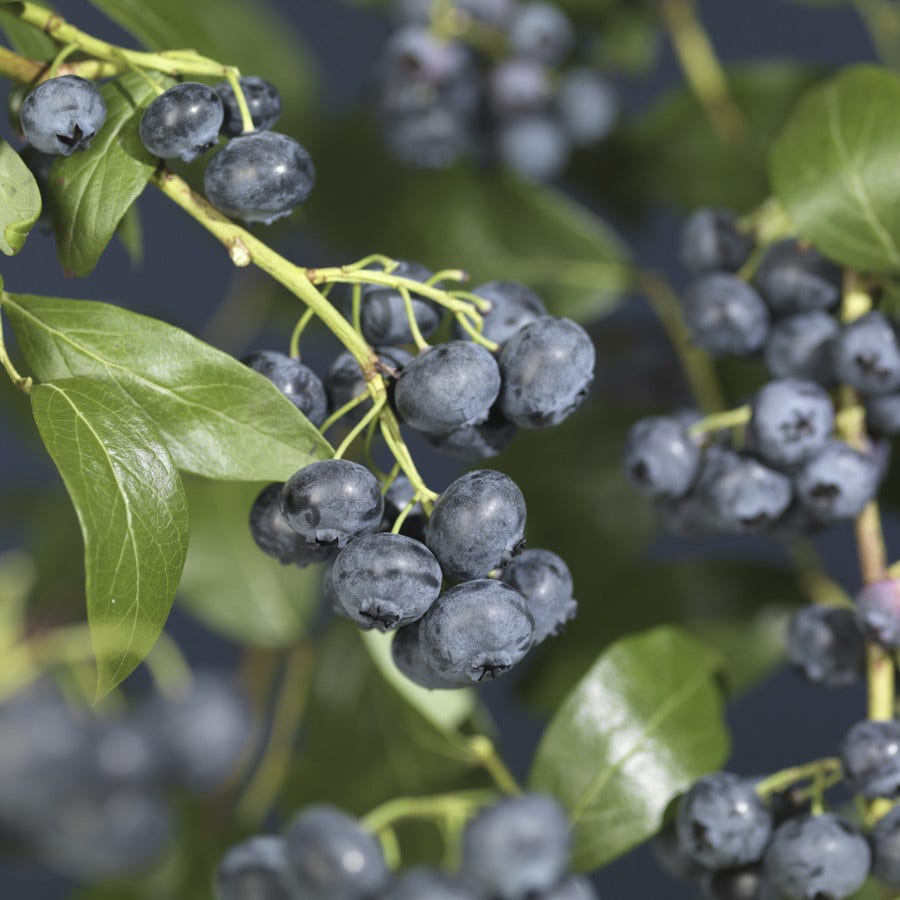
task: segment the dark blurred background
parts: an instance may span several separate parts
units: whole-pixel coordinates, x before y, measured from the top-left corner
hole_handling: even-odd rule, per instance
[[[675,363],[648,308],[640,298],[632,298],[593,328],[601,349],[601,375],[595,386],[594,407],[564,430],[572,450],[562,451],[553,436],[522,436],[516,450],[497,464],[523,478],[532,523],[543,542],[570,559],[583,612],[548,662],[530,667],[521,677],[486,687],[482,694],[497,721],[502,747],[517,775],[525,774],[543,722],[542,710],[559,694],[554,684],[541,684],[553,661],[569,656],[583,672],[585,647],[598,653],[612,636],[665,619],[682,620],[698,609],[709,639],[741,653],[757,639],[771,642],[778,609],[802,599],[786,578],[753,581],[753,596],[733,600],[726,575],[731,562],[785,568],[783,552],[761,541],[692,543],[656,537],[639,500],[616,482],[615,462],[623,423],[656,407],[680,404],[687,396],[672,375]],[[164,198],[149,189],[139,202],[145,237],[145,264],[135,267],[121,246],[111,245],[93,275],[81,281],[65,277],[57,263],[51,237],[35,232],[20,255],[1,263],[6,286],[13,291],[108,300],[176,324],[238,355],[251,348],[285,344],[295,314],[290,301],[252,273],[235,273],[218,246]],[[779,665],[757,682],[755,675],[768,669],[778,650],[766,651],[728,711],[734,741],[730,768],[751,775],[831,753],[847,727],[864,710],[861,688],[827,692],[807,685]],[[698,7],[725,63],[767,58],[796,58],[827,69],[873,57],[872,46],[856,14],[847,6],[814,6],[775,0],[705,0]],[[321,118],[340,118],[364,104],[372,64],[389,29],[384,18],[334,0],[280,1],[280,13],[303,38],[318,70],[312,87]],[[0,551],[20,547],[40,558],[41,518],[72,515],[55,500],[61,486],[28,420],[24,399],[4,384],[0,392]],[[677,285],[683,280],[675,255],[681,211],[663,201],[644,207],[637,217],[609,186],[621,181],[629,160],[608,152],[595,164],[584,160],[564,187],[618,228],[639,264],[660,270]],[[651,541],[646,551],[627,545],[578,546],[604,537],[583,526],[584,509],[567,509],[559,480],[583,477],[597,457],[604,481],[599,492],[587,487],[598,517],[635,519]],[[692,897],[696,892],[664,876],[646,848],[640,848],[596,874],[601,897]],[[294,260],[312,264],[353,259],[334,236],[340,229],[320,229],[314,203],[295,227],[274,229],[275,244]],[[616,78],[628,116],[636,116],[682,79],[665,37],[660,39],[656,62],[644,75]],[[168,628],[193,663],[231,665],[238,647],[201,625],[176,604]],[[0,896],[33,900],[72,896],[70,884],[26,867],[1,864]],[[851,590],[858,578],[850,529],[839,529],[821,538],[822,555],[834,577]],[[685,578],[630,579],[627,572],[608,582],[587,568],[612,565],[618,553],[632,566],[637,559],[662,561]],[[126,44],[132,41],[86,2],[59,0],[58,11],[89,32]],[[427,480],[440,490],[459,469],[417,444]],[[346,200],[341,215],[377,223],[381,212],[363,191]],[[322,370],[336,350],[324,335],[316,333],[303,344],[307,362]],[[741,613],[733,618],[706,615],[719,601]],[[723,578],[693,577],[708,562]],[[371,245],[368,249],[404,256],[404,247]],[[897,527],[888,519],[888,546],[896,546]],[[364,142],[355,159],[357,168],[367,169]],[[580,468],[568,467],[572,452],[586,460]],[[322,177],[339,177],[335,166],[322,166]],[[439,219],[426,217],[421,228],[439,228]],[[445,266],[468,265],[467,259],[446,258]],[[537,473],[531,461],[542,454],[547,461]],[[343,159],[353,160],[357,148],[345,145]],[[516,272],[497,271],[496,277],[518,277]],[[69,598],[81,587],[69,582]],[[14,141],[5,123],[0,133]]]

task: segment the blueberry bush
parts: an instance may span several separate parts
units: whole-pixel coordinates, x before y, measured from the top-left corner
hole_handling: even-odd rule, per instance
[[[900,9],[890,0],[852,3],[873,41],[873,59],[832,71],[767,59],[725,68],[692,0],[354,0],[384,31],[358,108],[327,108],[306,45],[274,7],[237,0],[91,0],[91,5],[0,2],[0,74],[8,88],[9,140],[0,138],[0,252],[0,329],[3,431],[56,471],[53,484],[3,486],[0,523],[15,539],[0,557],[0,853],[81,900],[592,900],[595,872],[648,841],[678,897],[814,900],[893,897],[900,887],[900,730],[894,681],[900,643],[900,570],[884,526],[897,499],[890,443],[900,432],[900,39]],[[729,769],[728,705],[785,663],[822,691],[858,687],[856,714],[817,756]],[[198,328],[177,271],[168,272],[173,316],[118,303],[89,299],[96,272],[120,244],[139,273],[167,270],[169,253],[142,226],[141,206],[153,202],[212,248],[210,268],[236,273],[206,328]],[[626,242],[658,208],[680,215],[677,285]],[[50,241],[77,298],[31,294],[28,257]],[[660,69],[665,46],[685,82],[638,108],[627,96]],[[523,741],[510,712],[527,706],[541,733]],[[230,664],[208,666],[202,649],[213,644]],[[852,553],[859,571],[848,578],[839,558]]]

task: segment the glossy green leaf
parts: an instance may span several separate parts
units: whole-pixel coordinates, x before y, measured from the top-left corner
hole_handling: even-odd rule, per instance
[[[271,383],[230,356],[165,323],[104,303],[22,295],[4,295],[4,305],[31,371],[42,381],[84,374],[117,382],[158,425],[168,448],[180,469],[211,478],[238,481],[283,480],[316,459],[329,458],[333,451],[315,427]]]
[[[657,833],[667,804],[699,776],[723,764],[730,744],[723,719],[723,701],[716,677],[721,660],[703,644],[678,629],[663,627],[621,640],[603,654],[565,700],[547,727],[537,750],[528,786],[555,795],[568,810],[574,835],[573,866],[580,871],[593,870]]]
[[[666,95],[653,106],[628,134],[628,151],[639,191],[654,202],[664,199],[688,209],[703,205],[724,206],[739,210],[748,209],[763,201],[770,193],[766,166],[768,149],[798,99],[819,77],[818,71],[805,64],[767,61],[736,66],[729,71],[729,83],[735,102],[749,124],[749,131],[743,142],[727,147],[713,129],[703,108],[688,90],[680,88]]]
[[[46,447],[61,474],[77,512],[84,540],[87,608],[98,671],[98,696],[104,696],[132,672],[153,646],[166,621],[185,560],[189,537],[188,509],[181,479],[156,427],[127,394],[112,383],[80,377],[39,384],[31,392],[34,419]]]
[[[463,267],[476,282],[500,278],[518,279],[539,290],[555,313],[581,319],[593,319],[621,297],[630,280],[625,246],[610,226],[564,195],[548,187],[523,183],[513,178],[460,166],[445,172],[417,172],[388,161],[383,150],[359,121],[339,129],[314,154],[321,174],[309,203],[309,216],[329,229],[334,240],[360,256],[375,251],[422,262],[435,268]]]
[[[250,508],[263,484],[233,484],[190,478],[185,483],[191,516],[192,537],[177,602],[207,626],[236,642],[264,646],[289,646],[304,633],[320,602],[322,566],[314,566],[304,569],[283,565],[260,550],[251,537],[248,522]]]
[[[52,168],[48,188],[48,203],[54,225],[59,259],[65,270],[84,277],[92,271],[129,208],[145,188],[158,162],[143,146],[138,133],[139,120],[143,109],[157,95],[151,82],[136,74],[129,74],[105,84],[101,89],[107,108],[107,119],[88,150],[57,159]],[[164,85],[169,83],[160,76],[146,76]]]
[[[900,171],[897,164],[897,147],[900,142],[900,125],[895,112],[900,102],[900,77],[887,69],[871,66],[858,66],[846,70],[804,96],[773,147],[770,164],[773,189],[801,235],[825,255],[846,266],[865,271],[895,274],[900,271]]]
[[[7,11],[0,9],[0,29],[7,37],[11,47],[19,53],[33,60],[44,61],[52,60],[59,50],[59,45],[51,38],[39,29],[24,23],[16,16]],[[51,9],[54,4],[47,3],[42,5]]]
[[[22,159],[7,142],[0,140],[0,251],[6,255],[13,255],[21,249],[31,229],[37,221],[41,212],[41,195],[36,180]]]
[[[238,0],[191,0],[190,4],[177,0],[90,0],[94,5],[136,37],[148,48],[162,51],[190,48],[228,65],[238,66],[244,74],[264,77],[277,86],[283,99],[284,117],[277,128],[291,133],[314,104],[317,95],[315,73],[302,37],[268,0],[255,0],[251,4]]]

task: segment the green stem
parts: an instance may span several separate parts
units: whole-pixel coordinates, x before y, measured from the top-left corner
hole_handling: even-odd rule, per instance
[[[374,833],[392,828],[396,823],[407,820],[439,821],[450,815],[462,813],[467,817],[474,811],[493,800],[496,796],[493,791],[474,790],[420,797],[400,797],[389,800],[372,810],[361,819],[365,828]]]
[[[336,450],[333,459],[341,459],[344,454],[350,447],[358,436],[365,430],[368,425],[378,417],[387,402],[384,401],[374,404],[366,413],[363,417],[350,431]]]
[[[399,534],[404,523],[413,509],[420,499],[416,494],[412,498],[398,515],[390,531],[395,534]]]
[[[839,759],[834,757],[828,757],[802,765],[784,769],[769,776],[758,783],[755,789],[758,794],[764,797],[787,789],[800,782],[841,773],[841,763]]]
[[[33,381],[30,377],[24,377],[18,371],[9,356],[5,344],[3,329],[2,314],[0,314],[0,365],[2,365],[14,385],[26,394],[30,394]],[[0,309],[2,309],[2,297],[0,297]]]
[[[319,429],[322,434],[326,433],[334,424],[359,405],[370,400],[369,395],[364,391],[343,405],[331,414],[323,423]]]
[[[418,471],[400,432],[399,422],[389,406],[384,406],[379,421],[383,438],[402,469],[409,479],[414,489],[423,499],[423,504],[428,512],[427,501],[432,501],[437,499],[439,495],[428,488]]]
[[[231,87],[237,102],[241,117],[242,125],[242,131],[244,134],[251,133],[256,130],[243,88],[240,82],[240,78],[239,71],[233,67],[229,67],[226,74],[226,78]]]
[[[483,735],[475,735],[468,740],[469,749],[474,759],[490,774],[498,788],[505,794],[513,796],[522,793],[522,789],[503,761],[491,740]]]
[[[400,287],[399,292],[403,300],[408,321],[414,344],[419,352],[423,352],[431,348],[422,334],[415,316],[415,313],[410,292],[404,287]]]
[[[748,404],[737,408],[709,415],[690,427],[689,432],[695,438],[711,432],[728,429],[745,425],[750,421],[752,410]]]
[[[313,308],[307,308],[298,320],[292,333],[289,346],[289,355],[297,359],[300,358],[299,344],[302,335],[305,329],[315,314]]]

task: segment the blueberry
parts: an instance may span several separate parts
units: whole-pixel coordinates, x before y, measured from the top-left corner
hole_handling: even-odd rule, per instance
[[[181,158],[186,163],[192,162],[201,154],[216,144],[224,115],[222,101],[214,90],[206,85],[194,82],[186,82],[175,85],[153,100],[143,113],[139,127],[140,139],[149,153],[163,159]]]
[[[456,6],[459,11],[464,13],[479,21],[495,27],[502,27],[507,24],[515,8],[515,0],[455,0]]]
[[[833,349],[841,328],[833,316],[823,311],[813,310],[808,312],[793,314],[774,323],[769,333],[765,348],[765,359],[768,371],[777,378],[796,377],[828,385],[834,381]]]
[[[361,293],[360,320],[363,335],[370,344],[410,343],[413,339],[405,302],[401,294],[392,288],[375,285],[363,285]],[[410,297],[414,318],[423,337],[428,337],[435,332],[441,322],[442,310],[435,302],[411,292]],[[391,274],[421,282],[427,281],[433,273],[424,266],[401,261]]]
[[[393,33],[385,47],[378,65],[380,80],[396,90],[401,87],[407,90],[407,95],[394,94],[393,101],[407,109],[410,102],[419,110],[424,100],[432,99],[439,88],[464,79],[473,66],[471,53],[463,43],[453,40],[445,40],[433,33],[430,28],[412,25],[402,28]]]
[[[588,146],[606,138],[612,131],[618,117],[619,101],[617,93],[608,81],[591,68],[579,67],[566,73],[559,83],[555,104],[562,125],[575,146]]]
[[[121,786],[158,788],[168,773],[165,745],[157,733],[144,718],[120,716],[98,721],[91,731],[90,739],[92,747],[93,769],[99,782],[111,788]]]
[[[400,473],[391,483],[383,495],[385,508],[381,529],[385,531],[390,531],[398,517],[413,499],[415,494],[415,489],[407,477]],[[420,501],[416,503],[405,517],[400,533],[424,542],[424,534],[427,518]]]
[[[257,76],[247,76],[239,79],[250,113],[254,127],[259,130],[269,130],[277,123],[282,111],[282,101],[277,88],[269,82]],[[213,89],[219,97],[223,106],[224,116],[220,132],[229,137],[240,136],[244,131],[242,119],[236,96],[231,86],[226,80],[215,85]]]
[[[866,404],[866,423],[870,432],[877,435],[887,437],[893,437],[900,434],[900,393],[892,393],[868,398]]]
[[[701,456],[699,448],[689,435],[687,429],[673,417],[652,417],[638,421],[629,431],[624,454],[624,465],[626,473],[634,485],[651,497],[679,498],[685,496],[694,484],[700,470]]]
[[[677,880],[683,882],[697,882],[706,871],[685,851],[678,839],[674,820],[669,820],[663,824],[662,828],[650,842],[650,848],[656,861],[665,873]]]
[[[800,670],[812,682],[832,686],[841,686],[855,683],[861,679],[865,668],[865,643],[852,609],[807,605],[796,610],[791,616],[787,634],[787,653],[789,662]]]
[[[506,418],[523,428],[538,428],[557,425],[574,412],[587,395],[594,378],[595,351],[590,337],[582,327],[569,319],[543,316],[524,326],[505,342],[501,350],[499,361],[503,384],[500,396],[500,409]]]
[[[366,831],[356,819],[333,807],[321,805],[307,807],[298,814],[288,828],[285,835],[288,863],[296,883],[297,896],[309,900],[357,900],[371,896],[387,886],[389,874],[380,845],[375,837]]]
[[[754,448],[765,462],[780,468],[792,468],[810,459],[824,448],[832,433],[835,419],[832,401],[823,388],[812,382],[789,378],[770,382],[758,392],[753,401],[751,423]]]
[[[502,163],[525,180],[542,183],[554,180],[562,174],[569,160],[570,150],[568,137],[560,123],[553,116],[541,114],[528,114],[518,116],[502,122],[497,133],[497,153]]]
[[[845,443],[836,440],[828,443],[822,451],[804,465],[795,478],[795,488],[799,499],[814,516],[825,523],[854,518],[874,496],[877,489],[879,474],[878,464],[872,456],[853,449]]]
[[[419,541],[399,534],[379,533],[362,536],[351,541],[336,558],[332,573],[334,587],[340,601],[353,618],[364,627],[387,631],[420,619],[438,596],[443,581],[440,566],[431,551]]]
[[[768,336],[769,315],[764,302],[755,289],[733,275],[720,272],[699,275],[688,287],[683,298],[683,314],[693,342],[714,357],[750,355],[762,349]]]
[[[251,223],[258,222],[268,224],[288,215],[308,198],[315,180],[315,171],[311,158],[304,148],[290,137],[274,132],[262,131],[230,139],[214,156],[207,167],[204,177],[204,190],[209,201],[222,212]]]
[[[458,581],[485,577],[494,569],[505,565],[522,546],[526,514],[525,501],[521,491],[511,478],[495,470],[474,470],[455,480],[438,498],[426,527],[426,543],[437,558],[446,577]]]
[[[868,313],[844,326],[835,342],[833,352],[835,373],[839,381],[854,388],[864,395],[890,394],[900,388],[900,346],[893,326],[884,315],[877,311]]]
[[[500,117],[505,117],[544,111],[549,105],[553,90],[549,71],[544,65],[533,60],[514,57],[503,61],[494,66],[489,75],[489,98],[493,112]]]
[[[732,212],[726,210],[703,208],[695,211],[687,219],[682,229],[680,243],[680,258],[682,266],[693,276],[715,271],[736,272],[746,262],[755,247],[753,236],[739,230],[737,218]]]
[[[281,498],[284,485],[280,483],[272,483],[263,489],[254,502],[250,514],[250,532],[259,549],[286,565],[293,564],[303,567],[315,563],[327,562],[333,554],[331,548],[321,548],[308,544],[306,540],[289,526],[281,511]]]
[[[526,600],[535,622],[534,645],[539,644],[550,636],[560,634],[566,622],[574,618],[577,612],[577,603],[573,597],[573,584],[571,575],[565,562],[556,554],[544,549],[528,549],[521,552],[510,561],[503,573],[502,580],[520,593]]]
[[[880,882],[893,890],[900,890],[900,807],[894,807],[878,821],[871,833],[871,840],[873,855],[872,875]]]
[[[900,649],[900,582],[893,579],[884,579],[863,587],[856,597],[856,613],[862,631],[870,639],[891,650]]]
[[[497,456],[510,445],[518,428],[508,421],[494,408],[486,421],[475,425],[468,425],[442,433],[426,433],[425,437],[431,446],[442,453],[467,462],[477,462]]]
[[[710,869],[725,869],[758,861],[762,856],[772,831],[772,819],[770,811],[756,793],[752,783],[731,773],[719,772],[699,778],[680,801],[676,823],[678,839],[682,847],[695,861]]]
[[[760,900],[766,881],[763,867],[759,862],[749,865],[708,873],[703,882],[704,894],[712,900]]]
[[[69,156],[78,150],[86,150],[106,120],[106,107],[103,97],[92,82],[77,76],[68,75],[47,80],[32,90],[25,99],[20,110],[20,121],[23,133],[30,144],[39,151],[47,154]]]
[[[470,124],[464,114],[450,104],[440,101],[423,110],[399,115],[386,115],[380,124],[385,147],[390,157],[400,163],[417,169],[442,170],[450,167],[462,158],[472,149],[473,141]]]
[[[423,867],[408,870],[400,874],[392,885],[380,896],[378,900],[481,900],[481,895],[459,878],[440,871]]]
[[[585,877],[572,875],[566,878],[557,885],[540,894],[540,900],[598,900],[597,895],[590,881]]]
[[[517,797],[507,798],[479,811],[466,825],[462,837],[461,872],[488,894],[504,900],[520,900],[550,889],[561,880],[568,866],[571,849],[571,837],[566,813],[554,798],[540,794],[525,794]]]
[[[282,513],[291,527],[311,544],[327,547],[343,548],[352,536],[374,531],[379,527],[384,509],[384,503],[378,480],[369,470],[357,463],[341,459],[331,459],[312,463],[295,473],[284,486],[281,502]]]
[[[532,645],[534,633],[534,621],[524,598],[516,591],[504,583],[489,579],[464,582],[441,596],[432,606],[421,621],[419,633],[420,646],[427,665],[441,678],[450,683],[461,685],[492,680],[504,674],[524,657]]]
[[[751,457],[728,453],[722,455],[718,465],[702,486],[703,495],[709,507],[716,530],[722,533],[741,533],[767,530],[774,525],[790,506],[792,495],[791,482],[786,476],[769,468]]]
[[[540,297],[525,285],[510,281],[493,281],[481,285],[473,289],[474,294],[490,302],[491,306],[489,310],[481,313],[482,319],[482,336],[501,345],[526,325],[547,314],[545,306]],[[454,336],[460,339],[471,339],[469,334],[457,321],[454,325]]]
[[[397,629],[391,645],[392,658],[399,671],[418,686],[429,689],[453,689],[461,687],[460,683],[442,678],[433,670],[424,657],[420,641],[420,621],[416,621]]]
[[[557,6],[548,2],[538,2],[523,2],[514,13],[509,24],[508,37],[510,47],[514,54],[537,60],[548,65],[555,66],[564,61],[574,47],[576,35],[574,27],[568,16]]]
[[[291,883],[284,839],[275,836],[261,835],[249,839],[231,848],[219,862],[215,875],[216,900],[290,900],[295,896]]]
[[[767,876],[774,886],[792,900],[841,900],[854,894],[864,883],[869,871],[871,854],[868,843],[853,824],[839,815],[827,813],[818,816],[810,815],[788,821],[777,828],[765,856],[765,868]]]
[[[268,379],[316,426],[322,425],[328,413],[328,401],[323,383],[313,371],[298,360],[275,351],[257,351],[246,356],[242,362]]]
[[[900,796],[900,722],[895,720],[885,721],[864,720],[855,724],[847,733],[841,744],[840,755],[845,777],[853,792],[869,799],[881,797],[896,799]]]
[[[500,372],[496,361],[484,347],[465,341],[449,341],[422,353],[407,364],[396,386],[395,397],[398,414],[411,426],[424,432],[446,432],[465,425],[477,424],[487,419],[490,409],[500,392]]]
[[[323,380],[331,412],[336,411],[352,400],[366,392],[367,384],[365,377],[357,361],[349,351],[344,351],[337,356],[329,368]],[[380,363],[382,373],[386,373],[396,379],[413,357],[406,351],[401,348],[391,347],[376,347],[375,351]],[[349,423],[358,422],[371,406],[371,400],[365,400],[345,415],[342,421]]]
[[[838,306],[842,292],[842,271],[810,247],[805,247],[795,240],[787,240],[775,244],[767,249],[754,278],[755,285],[774,314],[779,316],[814,310],[828,310]]]

